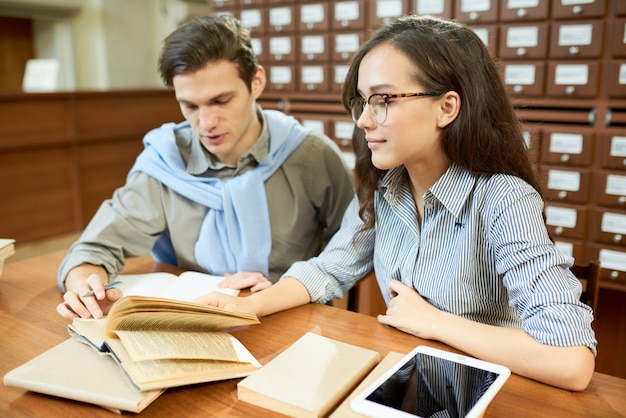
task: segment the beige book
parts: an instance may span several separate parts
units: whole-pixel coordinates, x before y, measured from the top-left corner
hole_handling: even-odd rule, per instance
[[[263,368],[240,381],[237,386],[238,399],[270,410],[294,417],[317,417],[324,416],[338,404],[378,362],[380,357],[378,352],[342,342],[309,332],[266,364]]]
[[[405,354],[394,352],[389,352],[383,359],[350,394],[340,405],[339,407],[334,410],[330,416],[332,418],[359,418],[364,416],[352,410],[350,406],[351,400],[358,394],[364,390],[377,379],[385,373],[389,369],[395,365],[405,356]]]
[[[4,377],[4,385],[16,387],[44,394],[95,404],[119,413],[126,411],[138,413],[144,409],[161,394],[164,390],[154,390],[141,392],[134,387],[110,356],[102,356],[86,345],[70,338],[22,365],[8,372]]]
[[[75,319],[68,327],[71,335],[101,352],[112,356],[139,390],[150,390],[243,377],[259,369],[261,365],[241,342],[225,331],[229,328],[256,324],[260,322],[255,315],[243,312],[237,312],[194,303],[169,299],[140,296],[125,296],[114,304],[105,319]]]

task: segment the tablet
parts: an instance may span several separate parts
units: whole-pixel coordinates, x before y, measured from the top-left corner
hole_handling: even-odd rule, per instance
[[[364,390],[356,395],[350,403],[352,410],[369,417],[409,418],[426,417],[475,418],[482,416],[488,405],[510,375],[510,370],[506,367],[473,358],[426,346],[418,346],[405,356]]]

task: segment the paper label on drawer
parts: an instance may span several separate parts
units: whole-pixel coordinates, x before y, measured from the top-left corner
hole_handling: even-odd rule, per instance
[[[555,247],[565,255],[571,257],[573,257],[573,252],[574,246],[572,243],[560,241],[555,241],[554,243]]]
[[[620,85],[626,85],[626,64],[622,64],[619,66],[618,83]]]
[[[617,270],[626,272],[626,253],[622,252],[605,249],[601,249],[599,252],[599,257],[602,269]]]
[[[241,11],[240,18],[241,23],[243,27],[250,28],[256,28],[260,26],[262,21],[261,11],[256,9],[252,10],[247,9]]]
[[[350,66],[344,65],[336,65],[335,68],[335,77],[334,79],[335,83],[339,84],[343,84],[345,80],[349,67]]]
[[[626,196],[626,176],[614,175],[608,175],[607,177],[605,193],[611,195]]]
[[[417,0],[416,13],[419,14],[442,14],[445,9],[445,5],[444,0]]]
[[[291,83],[292,79],[292,72],[290,67],[280,66],[275,66],[270,68],[270,82],[273,84],[287,84]]]
[[[335,3],[335,20],[340,21],[347,20],[345,21],[356,20],[359,18],[359,4],[355,0],[350,2],[343,2]]]
[[[547,225],[564,227],[569,228],[575,228],[577,221],[577,213],[575,209],[559,207],[549,206],[545,206],[546,222]]]
[[[586,45],[591,45],[592,41],[593,26],[590,24],[582,24],[578,25],[564,25],[559,28],[558,45],[563,46]]]
[[[626,234],[626,215],[622,215],[608,212],[605,212],[602,216],[601,231],[610,233],[621,234]]]
[[[531,26],[527,27],[521,27],[509,28],[506,35],[506,45],[508,48],[531,47],[536,47],[538,44],[538,40],[539,28],[536,26]]]
[[[580,172],[575,172],[556,170],[549,170],[548,175],[548,188],[553,190],[576,191],[580,190]]]
[[[256,56],[257,55],[258,56],[262,54],[263,53],[262,40],[258,38],[252,38],[251,41],[252,48]]]
[[[302,68],[302,82],[306,84],[319,84],[324,82],[324,68],[321,66],[306,66]]]
[[[376,17],[381,18],[390,17],[394,17],[402,15],[402,0],[377,0],[376,5]]]
[[[301,41],[302,48],[301,46],[302,53],[307,54],[320,54],[325,51],[324,38],[323,36],[302,36]]]
[[[273,26],[285,26],[291,24],[292,20],[292,15],[290,7],[279,7],[270,9],[269,18],[270,24]]]
[[[507,8],[510,9],[527,8],[531,8],[539,6],[539,1],[541,0],[508,0],[507,3]]]
[[[486,46],[489,46],[489,33],[488,29],[484,28],[473,28],[473,30]]]
[[[352,52],[356,51],[359,47],[360,42],[358,34],[341,34],[335,36],[335,51],[339,53],[346,52]]]
[[[301,23],[319,23],[324,21],[325,17],[324,12],[324,8],[322,4],[312,4],[308,5],[301,5]]]
[[[505,84],[510,85],[533,85],[535,82],[535,73],[536,69],[534,65],[506,65],[505,70],[504,76]]]
[[[490,0],[461,0],[461,12],[465,13],[474,12],[482,12],[490,10]]]
[[[626,157],[626,137],[622,136],[613,136],[611,139],[610,156],[615,157]]]
[[[307,128],[309,128],[314,132],[325,134],[324,123],[324,121],[320,120],[319,120],[306,119],[302,120],[302,125]]]
[[[353,122],[349,122],[337,121],[335,124],[335,139],[352,139],[352,137],[355,126]]]
[[[288,37],[272,37],[269,41],[269,47],[271,55],[286,55],[290,54],[292,50],[291,45],[291,39]]]
[[[598,0],[561,0],[561,5],[566,6],[572,5],[589,4],[593,4],[593,3]]]
[[[579,154],[581,154],[583,149],[583,135],[581,134],[551,133],[550,138],[550,142],[549,151],[552,153]]]
[[[561,64],[556,66],[555,73],[555,85],[584,85],[588,84],[589,72],[589,66],[582,64]]]

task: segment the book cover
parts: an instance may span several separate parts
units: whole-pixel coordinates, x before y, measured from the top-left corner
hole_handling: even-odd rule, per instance
[[[81,342],[70,338],[4,375],[4,385],[16,387],[43,394],[94,404],[116,412],[127,411],[137,413],[142,411],[161,394],[164,390],[138,391],[127,378],[114,360],[109,356],[102,356]]]
[[[295,417],[317,417],[326,415],[343,397],[355,387],[358,383],[378,362],[380,358],[379,353],[365,348],[331,339],[314,333],[308,332],[292,345],[278,355],[259,370],[240,381],[237,386],[238,399],[276,412]]]

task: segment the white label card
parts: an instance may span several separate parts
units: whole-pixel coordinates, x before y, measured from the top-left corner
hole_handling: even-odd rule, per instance
[[[541,0],[508,0],[507,2],[507,6],[505,6],[509,9],[530,8],[538,7],[539,5],[539,1]]]
[[[282,66],[275,66],[270,68],[270,80],[272,84],[287,84],[291,83],[292,79],[292,71],[290,67]]]
[[[345,80],[349,67],[348,65],[336,65],[335,68],[335,75],[334,79],[335,83],[339,84],[343,84]]]
[[[554,243],[555,247],[565,255],[570,257],[574,257],[573,256],[574,245],[572,243],[560,241],[555,241]]]
[[[402,0],[377,0],[376,5],[376,17],[380,18],[384,18],[395,17],[402,15]]]
[[[323,22],[325,18],[324,9],[323,4],[312,4],[308,5],[301,5],[301,23],[318,23]]]
[[[241,24],[246,28],[256,28],[260,26],[262,22],[262,18],[261,11],[256,9],[246,9],[241,11],[240,18]]]
[[[558,226],[568,228],[575,228],[577,221],[577,213],[575,209],[559,207],[549,206],[545,207],[546,220],[546,224],[553,226]]]
[[[626,215],[617,214],[608,212],[602,214],[601,231],[610,233],[621,234],[626,234]]]
[[[291,45],[291,39],[288,37],[271,37],[269,43],[269,47],[271,55],[286,55],[290,54],[292,50]]]
[[[559,28],[558,43],[559,46],[588,45],[591,45],[592,41],[593,26],[590,24],[583,24],[579,25],[564,25]]]
[[[550,142],[549,151],[552,153],[577,154],[581,154],[583,149],[583,135],[581,134],[555,133],[550,134]]]
[[[603,269],[616,270],[622,271],[626,272],[626,253],[622,252],[604,249],[599,250],[599,257],[601,265]]]
[[[626,196],[626,176],[614,175],[607,175],[606,187],[605,192],[606,194],[622,196]]]
[[[301,45],[302,53],[307,54],[319,54],[323,53],[325,49],[324,46],[324,37],[320,35],[316,36],[303,36],[301,39]]]
[[[416,9],[417,14],[432,14],[434,15],[439,14],[443,14],[445,9],[445,0],[417,0]]]
[[[335,124],[334,134],[336,139],[352,139],[353,132],[355,126],[353,122],[336,121]]]
[[[324,82],[324,68],[321,66],[304,66],[301,73],[302,75],[302,82],[306,84],[319,84]]]
[[[359,3],[355,1],[349,1],[347,2],[343,2],[335,3],[335,20],[340,21],[358,20],[360,13]]]
[[[505,84],[510,85],[533,85],[535,82],[535,75],[536,69],[535,65],[527,64],[518,64],[516,65],[512,64],[506,66],[504,76]]]
[[[610,156],[615,157],[626,157],[626,136],[615,136],[611,138],[610,152]]]
[[[539,27],[535,26],[530,26],[528,27],[512,27],[507,30],[506,37],[506,45],[508,48],[531,47],[536,47],[538,44]]]
[[[626,64],[620,64],[619,69],[618,80],[618,84],[621,85],[626,85]]]
[[[289,7],[280,7],[276,8],[270,8],[269,19],[271,26],[285,26],[291,24],[292,21],[291,10]]]
[[[588,84],[589,72],[589,66],[582,64],[561,64],[556,66],[555,73],[555,85],[584,85]]]
[[[335,51],[339,53],[349,52],[347,53],[355,52],[359,48],[360,42],[358,34],[339,34],[335,36]]]
[[[580,191],[580,173],[576,172],[556,170],[548,170],[548,188],[553,190],[576,191]]]
[[[490,10],[491,7],[490,0],[461,0],[461,12],[465,13],[476,12],[484,12]]]

